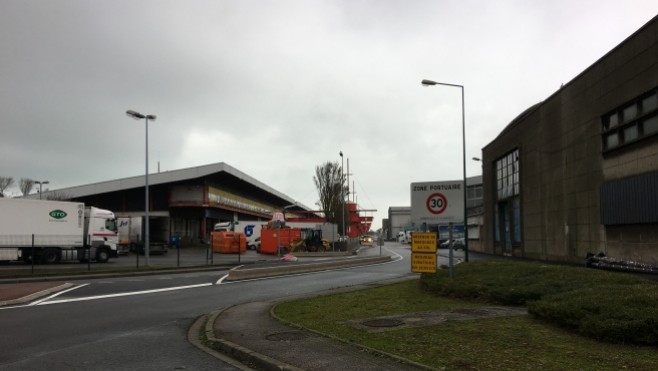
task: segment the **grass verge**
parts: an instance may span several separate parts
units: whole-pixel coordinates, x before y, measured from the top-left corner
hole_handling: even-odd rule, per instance
[[[502,298],[505,303],[527,303],[542,297],[581,289],[591,289],[597,286],[603,272],[579,269],[596,276],[573,282],[571,272],[564,273],[561,267],[555,266],[558,271],[543,265],[511,267],[507,266],[469,263],[458,267],[452,283],[460,288],[453,287],[448,283],[437,284],[435,280],[449,281],[446,271],[416,280],[369,289],[283,303],[275,309],[276,314],[287,321],[352,342],[393,354],[434,368],[454,370],[465,369],[507,369],[516,370],[533,369],[556,370],[574,369],[589,370],[617,370],[622,369],[653,370],[658,362],[658,353],[655,346],[640,346],[613,344],[585,337],[565,328],[549,324],[532,316],[493,318],[459,322],[447,322],[436,325],[379,332],[368,332],[351,326],[345,321],[371,319],[375,317],[415,312],[448,310],[471,307],[486,306],[500,302],[491,298]],[[613,275],[612,281],[622,285],[634,285],[643,280],[627,275]],[[516,283],[508,277],[500,277],[505,274],[524,280]],[[532,270],[547,271],[543,279]],[[453,297],[442,295],[442,290],[452,293]],[[471,293],[463,296],[461,289]]]

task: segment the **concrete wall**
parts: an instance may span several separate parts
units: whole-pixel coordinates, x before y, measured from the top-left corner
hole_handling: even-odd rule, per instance
[[[390,226],[391,238],[396,238],[398,233],[403,230],[403,227],[411,225],[411,207],[389,207],[389,220]]]
[[[606,227],[600,224],[599,188],[604,181],[639,173],[658,170],[658,145],[650,138],[630,148],[603,156],[601,115],[658,86],[658,23],[655,17],[646,26],[544,101],[520,115],[493,141],[483,149],[483,166],[485,217],[482,238],[484,252],[500,254],[502,250],[494,241],[494,210],[497,203],[495,161],[518,147],[520,156],[520,170],[522,243],[514,247],[513,255],[539,259],[582,262],[588,252],[604,251],[610,256],[621,258],[632,258],[655,262],[658,250],[656,234],[647,233],[655,226],[608,227],[606,236]],[[629,247],[629,235],[640,230],[644,231],[642,242],[631,242],[633,247]]]

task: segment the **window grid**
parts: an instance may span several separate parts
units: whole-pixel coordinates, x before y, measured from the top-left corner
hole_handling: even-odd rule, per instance
[[[496,161],[496,172],[497,194],[499,200],[505,199],[519,195],[520,190],[519,183],[519,150],[517,149],[505,155]]]
[[[658,133],[658,89],[654,89],[602,116],[602,139],[604,152],[622,147],[636,142],[654,135]]]

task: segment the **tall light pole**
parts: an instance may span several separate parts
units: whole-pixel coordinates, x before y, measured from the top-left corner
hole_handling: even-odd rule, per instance
[[[126,113],[130,117],[131,117],[137,120],[145,119],[145,190],[145,207],[144,230],[144,244],[145,266],[149,266],[150,245],[149,226],[149,188],[148,177],[149,173],[148,166],[148,124],[149,120],[153,121],[156,120],[156,115],[145,115],[129,109]]]
[[[42,197],[42,185],[45,184],[49,184],[49,181],[45,180],[47,181],[35,181],[34,183],[39,185],[39,198],[41,201]]]
[[[340,191],[342,207],[342,212],[341,216],[343,232],[343,237],[346,237],[345,222],[345,209],[344,188],[344,176],[343,172],[344,166],[344,160],[342,151],[340,151],[341,163],[341,180]]]
[[[462,134],[463,156],[463,196],[464,210],[463,214],[464,226],[464,253],[465,261],[469,261],[468,236],[467,204],[466,163],[465,131],[465,113],[464,90],[464,86],[462,85],[453,84],[437,82],[425,79],[421,83],[422,85],[427,86],[440,85],[452,87],[457,87],[461,89],[462,113]]]

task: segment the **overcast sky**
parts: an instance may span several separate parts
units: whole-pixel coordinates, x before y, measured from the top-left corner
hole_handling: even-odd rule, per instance
[[[377,209],[373,229],[379,228],[390,206],[410,206],[410,183],[462,178],[461,96],[459,88],[420,86],[422,78],[465,86],[467,176],[481,175],[481,164],[472,160],[517,115],[536,102],[542,101],[658,14],[656,0],[448,1],[361,1],[135,0],[0,0],[0,175],[49,181],[51,190],[144,174],[144,123],[125,116],[128,109],[158,116],[149,127],[150,169],[165,171],[224,162],[312,208],[319,199],[313,181],[315,167],[329,161],[340,163],[339,150],[348,158],[357,201],[362,209]],[[16,187],[8,194],[19,195]]]

